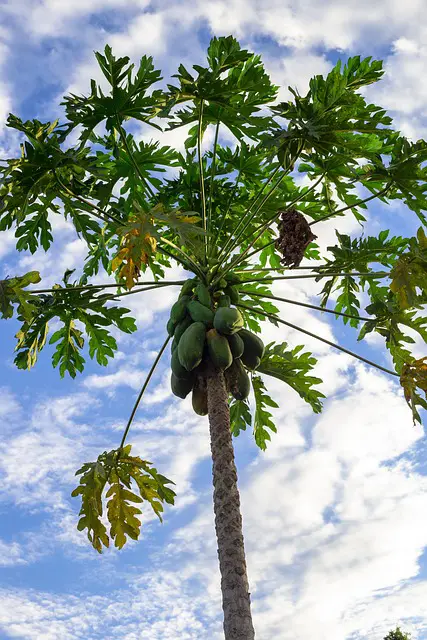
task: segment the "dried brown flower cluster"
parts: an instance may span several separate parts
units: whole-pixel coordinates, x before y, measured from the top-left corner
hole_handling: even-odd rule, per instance
[[[280,212],[280,222],[278,223],[279,237],[274,244],[283,257],[281,260],[282,264],[291,268],[296,267],[300,264],[307,246],[317,237],[313,234],[309,225],[303,215],[293,208],[285,211]]]

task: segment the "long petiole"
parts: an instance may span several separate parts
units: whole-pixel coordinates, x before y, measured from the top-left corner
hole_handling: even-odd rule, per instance
[[[246,217],[251,211],[254,206],[262,195],[265,190],[272,181],[282,166],[279,165],[274,171],[258,192],[248,210],[240,220],[236,227],[233,231],[231,235],[220,254],[220,257],[227,252],[229,246],[231,247],[236,245],[236,240],[241,236],[241,231],[235,238],[233,243],[233,237],[238,231],[242,223],[243,224]],[[230,247],[230,252],[232,249]]]
[[[389,183],[384,189],[376,193],[365,199],[358,201],[351,205],[348,205],[331,213],[324,216],[311,222],[310,227],[317,223],[338,215],[350,209],[352,209],[381,196],[385,194],[391,187],[391,183]]]
[[[97,293],[100,289],[111,288],[118,288],[124,286],[117,283],[109,283],[107,284],[101,284],[97,285],[95,284],[73,287],[67,287],[46,289],[28,290],[29,293],[34,294],[57,293],[63,293],[93,290]],[[181,285],[186,281],[166,281],[159,282],[155,281],[139,282],[135,286],[153,285],[149,287],[152,288],[164,286]],[[122,296],[126,294],[118,294]]]
[[[117,115],[117,123],[119,134],[124,146],[135,169],[139,177],[154,200],[156,197],[154,193],[140,169],[135,159],[132,151],[127,141],[126,136],[126,132],[123,128],[120,123],[119,117]]]
[[[131,413],[124,432],[119,448],[119,452],[123,449],[127,436],[133,421],[137,410],[143,395],[148,385],[158,363],[170,339],[169,335],[162,346],[153,363],[137,398]]]
[[[68,194],[84,204],[88,207],[98,212],[92,214],[105,222],[114,222],[120,226],[123,226],[124,223],[119,219],[105,211],[96,205],[87,200],[78,194],[76,194],[63,183],[54,169],[53,170],[54,176],[61,188]]]
[[[273,315],[252,307],[239,303],[237,306],[259,315],[265,316],[267,318],[301,332],[347,354],[361,361],[382,371],[394,376],[399,377],[399,374],[393,371],[375,363],[347,349],[313,333],[296,325],[283,320]]]
[[[307,279],[327,277],[376,277],[381,278],[389,276],[389,272],[364,272],[366,273],[358,272],[337,272],[335,273],[326,273],[304,274],[289,276],[277,276],[254,278],[243,281],[238,284],[244,284],[254,282],[262,282],[269,283],[273,281],[280,280]]]
[[[163,237],[160,240],[170,246],[181,255],[182,255],[189,265],[190,264],[194,272],[198,274],[204,280],[204,275],[198,266],[190,257],[190,256],[183,251],[174,243],[170,241],[167,238]],[[174,255],[173,258],[177,259]]]
[[[272,295],[264,294],[259,294],[250,292],[246,294],[254,297],[270,299],[281,302],[283,302],[303,307],[323,312],[329,313],[334,315],[356,320],[361,321],[367,322],[372,320],[372,318],[349,314],[342,312],[335,311],[327,308],[289,299]]]
[[[205,246],[205,259],[207,259],[207,230],[206,207],[206,200],[204,180],[203,167],[203,161],[201,147],[202,142],[203,124],[203,111],[204,103],[203,98],[200,102],[199,120],[198,127],[198,135],[197,139],[198,157],[200,180],[200,187],[202,210],[202,222],[203,228],[206,234],[204,242]]]
[[[217,148],[219,132],[220,124],[219,118],[216,125],[215,133],[213,149],[213,154],[211,167],[210,188],[209,209],[208,214],[207,227],[207,231],[210,232],[212,212],[213,203],[214,181],[216,169],[216,164]]]

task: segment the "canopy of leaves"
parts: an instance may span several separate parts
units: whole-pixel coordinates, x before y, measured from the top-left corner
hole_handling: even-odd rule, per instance
[[[337,232],[337,241],[324,256],[314,240],[305,249],[306,275],[321,282],[320,307],[335,297],[334,310],[350,326],[359,328],[359,341],[372,331],[383,336],[414,417],[419,418],[416,407],[425,407],[425,359],[413,356],[411,331],[427,341],[425,317],[427,246],[425,231],[427,151],[426,141],[409,142],[393,126],[383,107],[368,103],[360,89],[382,78],[382,62],[353,56],[344,65],[340,60],[326,77],[314,76],[304,97],[291,88],[292,99],[273,105],[278,89],[271,81],[259,56],[243,49],[232,36],[211,39],[205,62],[187,69],[182,65],[163,90],[154,86],[162,79],[151,58],[144,55],[136,66],[126,57],[116,58],[109,46],[95,55],[105,80],[102,85],[92,80],[88,95],[64,97],[66,122],[24,121],[10,114],[7,124],[22,135],[21,155],[3,161],[0,167],[0,231],[15,229],[17,251],[48,251],[53,241],[54,216],[65,217],[88,247],[79,279],[37,294],[26,288],[38,282],[38,273],[8,278],[0,282],[1,317],[10,318],[15,310],[20,322],[16,361],[20,368],[31,368],[48,340],[51,325],[57,324],[49,342],[55,345],[53,365],[73,376],[84,367],[83,347],[87,339],[90,356],[105,366],[117,348],[112,329],[131,333],[137,327],[126,309],[115,306],[116,296],[103,293],[104,287],[87,285],[90,279],[103,271],[114,276],[119,292],[126,287],[125,295],[139,292],[134,287],[141,274],[149,270],[160,285],[166,268],[175,262],[204,281],[212,293],[229,282],[236,284],[246,327],[260,333],[265,318],[279,327],[280,313],[271,287],[276,277],[299,277],[297,270],[286,276],[277,245],[277,223],[282,213],[294,209],[313,225],[335,217],[337,225],[347,212],[361,223],[367,218],[369,201],[400,201],[422,221],[416,238],[393,236],[385,230],[374,236],[353,237]],[[264,386],[265,376],[272,376],[290,385],[317,413],[321,408],[320,380],[312,374],[316,359],[301,348],[282,344],[269,344],[257,373],[253,376],[254,408],[242,400],[231,403],[232,430],[235,435],[252,424],[257,444],[264,450],[275,428],[270,409],[276,406]],[[87,496],[110,483],[107,512],[117,546],[138,530],[138,501],[128,495],[131,471],[105,470],[105,460],[87,468]],[[133,125],[169,130],[187,125],[188,132],[183,153],[137,134]],[[84,523],[97,547],[106,543],[102,520],[85,506]],[[203,135],[211,125],[215,130],[213,147],[202,152]],[[237,145],[221,145],[224,128],[235,137]],[[360,313],[362,294],[366,300],[367,319]]]

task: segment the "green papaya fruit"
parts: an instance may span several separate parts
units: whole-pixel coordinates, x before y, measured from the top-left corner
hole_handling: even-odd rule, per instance
[[[221,333],[229,335],[239,331],[243,326],[243,318],[238,309],[234,308],[221,307],[217,309],[214,318],[214,328]]]
[[[174,337],[178,343],[181,337],[184,332],[192,323],[192,319],[187,315],[186,315],[183,320],[182,320],[176,325],[174,333]]]
[[[178,355],[181,365],[189,372],[201,363],[206,336],[206,325],[202,322],[194,322],[183,333],[178,344]]]
[[[190,298],[189,296],[183,296],[175,302],[171,309],[170,318],[175,325],[176,326],[180,321],[184,319],[186,312],[187,303],[189,302]]]
[[[241,281],[240,277],[238,274],[229,271],[225,274],[225,278],[229,284],[233,284],[240,283]]]
[[[171,389],[173,394],[179,398],[183,399],[189,394],[192,389],[195,381],[191,378],[184,379],[176,377],[172,371],[171,376]]]
[[[207,325],[211,325],[213,321],[213,311],[199,302],[194,300],[188,302],[187,307],[188,312],[194,322],[202,322]]]
[[[210,308],[211,304],[211,297],[209,291],[209,290],[206,286],[206,285],[200,282],[196,287],[195,290],[195,294],[199,302],[203,305],[208,308]]]
[[[228,283],[226,279],[222,278],[219,280],[218,287],[218,288],[223,290],[223,289],[227,287]]]
[[[167,323],[167,332],[170,337],[172,337],[174,334],[176,324],[172,320],[170,317]]]
[[[224,294],[223,294],[219,297],[218,302],[218,307],[230,307],[231,303],[231,300],[229,296]]]
[[[171,352],[175,351],[177,349],[178,343],[178,342],[175,337],[174,338],[171,345]]]
[[[244,343],[238,332],[233,334],[229,335],[228,334],[227,338],[233,358],[240,358],[244,351]]]
[[[231,285],[227,286],[224,290],[224,294],[225,294],[230,297],[231,303],[235,305],[239,303],[240,298],[239,293],[236,287]]]
[[[233,358],[227,338],[218,333],[216,329],[212,329],[206,334],[207,338],[207,342],[210,358],[215,367],[221,370],[227,369],[233,363]]]
[[[264,344],[260,338],[251,332],[245,329],[239,330],[239,335],[243,341],[244,345],[244,351],[241,357],[243,364],[249,369],[253,370],[258,367],[264,354]]]
[[[179,296],[180,299],[184,296],[192,296],[195,285],[195,278],[191,278],[191,279],[186,280],[181,289]]]
[[[202,416],[206,416],[208,413],[208,408],[207,391],[206,384],[204,380],[199,377],[193,387],[192,400],[192,405],[194,410],[198,415]]]
[[[227,388],[236,400],[244,400],[249,396],[250,390],[250,379],[240,359],[235,359],[229,369],[225,373]]]
[[[192,373],[188,371],[181,364],[179,360],[178,351],[176,348],[172,353],[171,360],[171,369],[173,373],[177,378],[182,379],[187,379],[192,377]]]

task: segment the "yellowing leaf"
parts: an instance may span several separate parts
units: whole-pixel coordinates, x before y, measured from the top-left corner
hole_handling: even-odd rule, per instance
[[[427,381],[427,357],[422,358],[414,361],[403,366],[400,378],[400,382],[403,389],[405,398],[412,411],[414,423],[417,420],[421,422],[418,412],[415,405],[417,404],[426,409],[427,407]],[[425,400],[420,396],[417,390],[424,392]]]
[[[416,306],[418,302],[418,289],[423,292],[427,292],[427,240],[424,231],[421,227],[417,233],[417,238],[411,238],[410,242],[409,251],[401,255],[390,272],[390,276],[392,280],[390,287],[391,291],[397,295],[398,301],[401,309],[407,309],[412,306]]]
[[[130,221],[129,225],[121,229],[122,238],[120,248],[118,252],[112,261],[112,271],[118,271],[118,278],[125,280],[126,288],[130,290],[137,282],[141,273],[143,266],[148,264],[151,256],[155,252],[157,245],[157,241],[153,234],[154,232],[151,219],[147,217],[144,213],[139,213]]]

